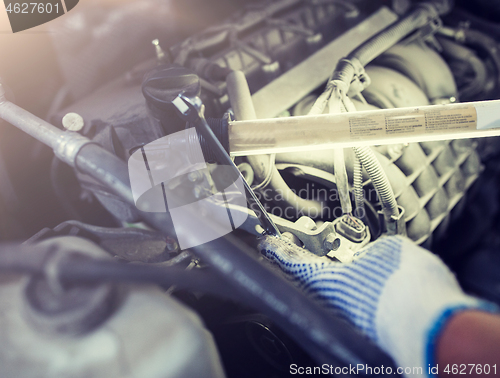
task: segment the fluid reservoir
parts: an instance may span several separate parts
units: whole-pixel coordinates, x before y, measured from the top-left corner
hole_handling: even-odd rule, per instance
[[[0,378],[21,377],[122,378],[134,377],[141,378],[184,378],[200,377],[221,378],[225,376],[213,338],[195,313],[176,300],[170,297],[155,287],[137,287],[115,290],[106,289],[107,284],[88,288],[71,288],[65,293],[64,301],[59,301],[41,279],[16,279],[0,282]],[[78,242],[78,250],[88,248],[99,249],[95,244],[71,236],[72,247]]]

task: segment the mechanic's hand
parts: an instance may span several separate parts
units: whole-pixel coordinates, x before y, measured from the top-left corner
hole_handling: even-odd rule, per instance
[[[325,257],[319,257],[291,243],[268,236],[264,236],[259,243],[259,250],[268,259],[279,266],[283,272],[303,290],[337,315],[346,319],[362,330],[371,339],[394,358],[397,365],[401,367],[422,367],[423,375],[428,375],[428,363],[435,367],[434,354],[435,342],[442,326],[451,315],[458,311],[471,308],[483,308],[489,311],[494,311],[496,306],[464,294],[452,273],[438,257],[403,237],[383,237],[357,253],[353,262],[344,264],[335,262]]]

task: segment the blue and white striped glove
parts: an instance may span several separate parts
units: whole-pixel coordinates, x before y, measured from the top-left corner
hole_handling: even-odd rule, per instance
[[[422,367],[423,376],[428,376],[429,364],[435,366],[434,356],[435,342],[443,325],[457,311],[472,308],[494,311],[495,306],[465,294],[461,289],[454,275],[438,257],[403,237],[384,237],[357,252],[353,261],[345,264],[335,262],[325,257],[319,257],[293,244],[267,236],[260,239],[259,250],[266,258],[279,266],[284,273],[304,291],[338,316],[343,317],[363,331],[372,340],[393,357],[397,365],[404,368]],[[415,375],[407,373],[408,378]]]

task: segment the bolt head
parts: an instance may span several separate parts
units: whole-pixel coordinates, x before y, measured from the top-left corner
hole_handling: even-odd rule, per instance
[[[341,241],[336,235],[335,233],[332,233],[328,234],[324,241],[323,245],[325,250],[331,251],[331,250],[335,251],[340,247]]]
[[[84,126],[84,121],[82,117],[79,114],[75,113],[68,113],[63,117],[62,122],[63,126],[66,130],[73,131],[77,131],[75,132],[82,130]]]
[[[178,251],[179,247],[177,241],[174,239],[170,237],[167,237],[166,242],[166,247],[170,252],[174,252]]]
[[[194,182],[198,181],[201,177],[200,173],[197,171],[193,171],[195,172],[190,172],[187,177],[190,182]]]

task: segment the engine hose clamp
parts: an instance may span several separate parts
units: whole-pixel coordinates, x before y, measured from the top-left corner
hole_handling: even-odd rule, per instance
[[[450,0],[429,0],[415,4],[414,9],[422,8],[428,12],[429,19],[438,18],[439,16],[448,12],[450,7],[445,4],[450,2]]]
[[[341,58],[338,63],[336,67],[330,78],[330,81],[341,81],[347,84],[351,82],[356,72],[356,68],[350,58]]]
[[[334,83],[341,91],[345,95],[352,97],[360,93],[370,85],[371,81],[359,59],[354,57],[349,59],[345,58],[340,60],[337,66],[336,71],[332,77],[331,83]]]
[[[65,132],[58,138],[56,146],[54,149],[55,154],[59,159],[73,167],[77,166],[76,165],[76,158],[82,147],[88,144],[95,144],[97,143],[75,132],[69,131]]]
[[[354,79],[358,82],[359,82],[362,88],[360,92],[365,89],[371,84],[371,80],[367,73],[366,74],[365,68],[357,58],[353,58],[352,57],[351,62],[355,70],[355,74]]]

